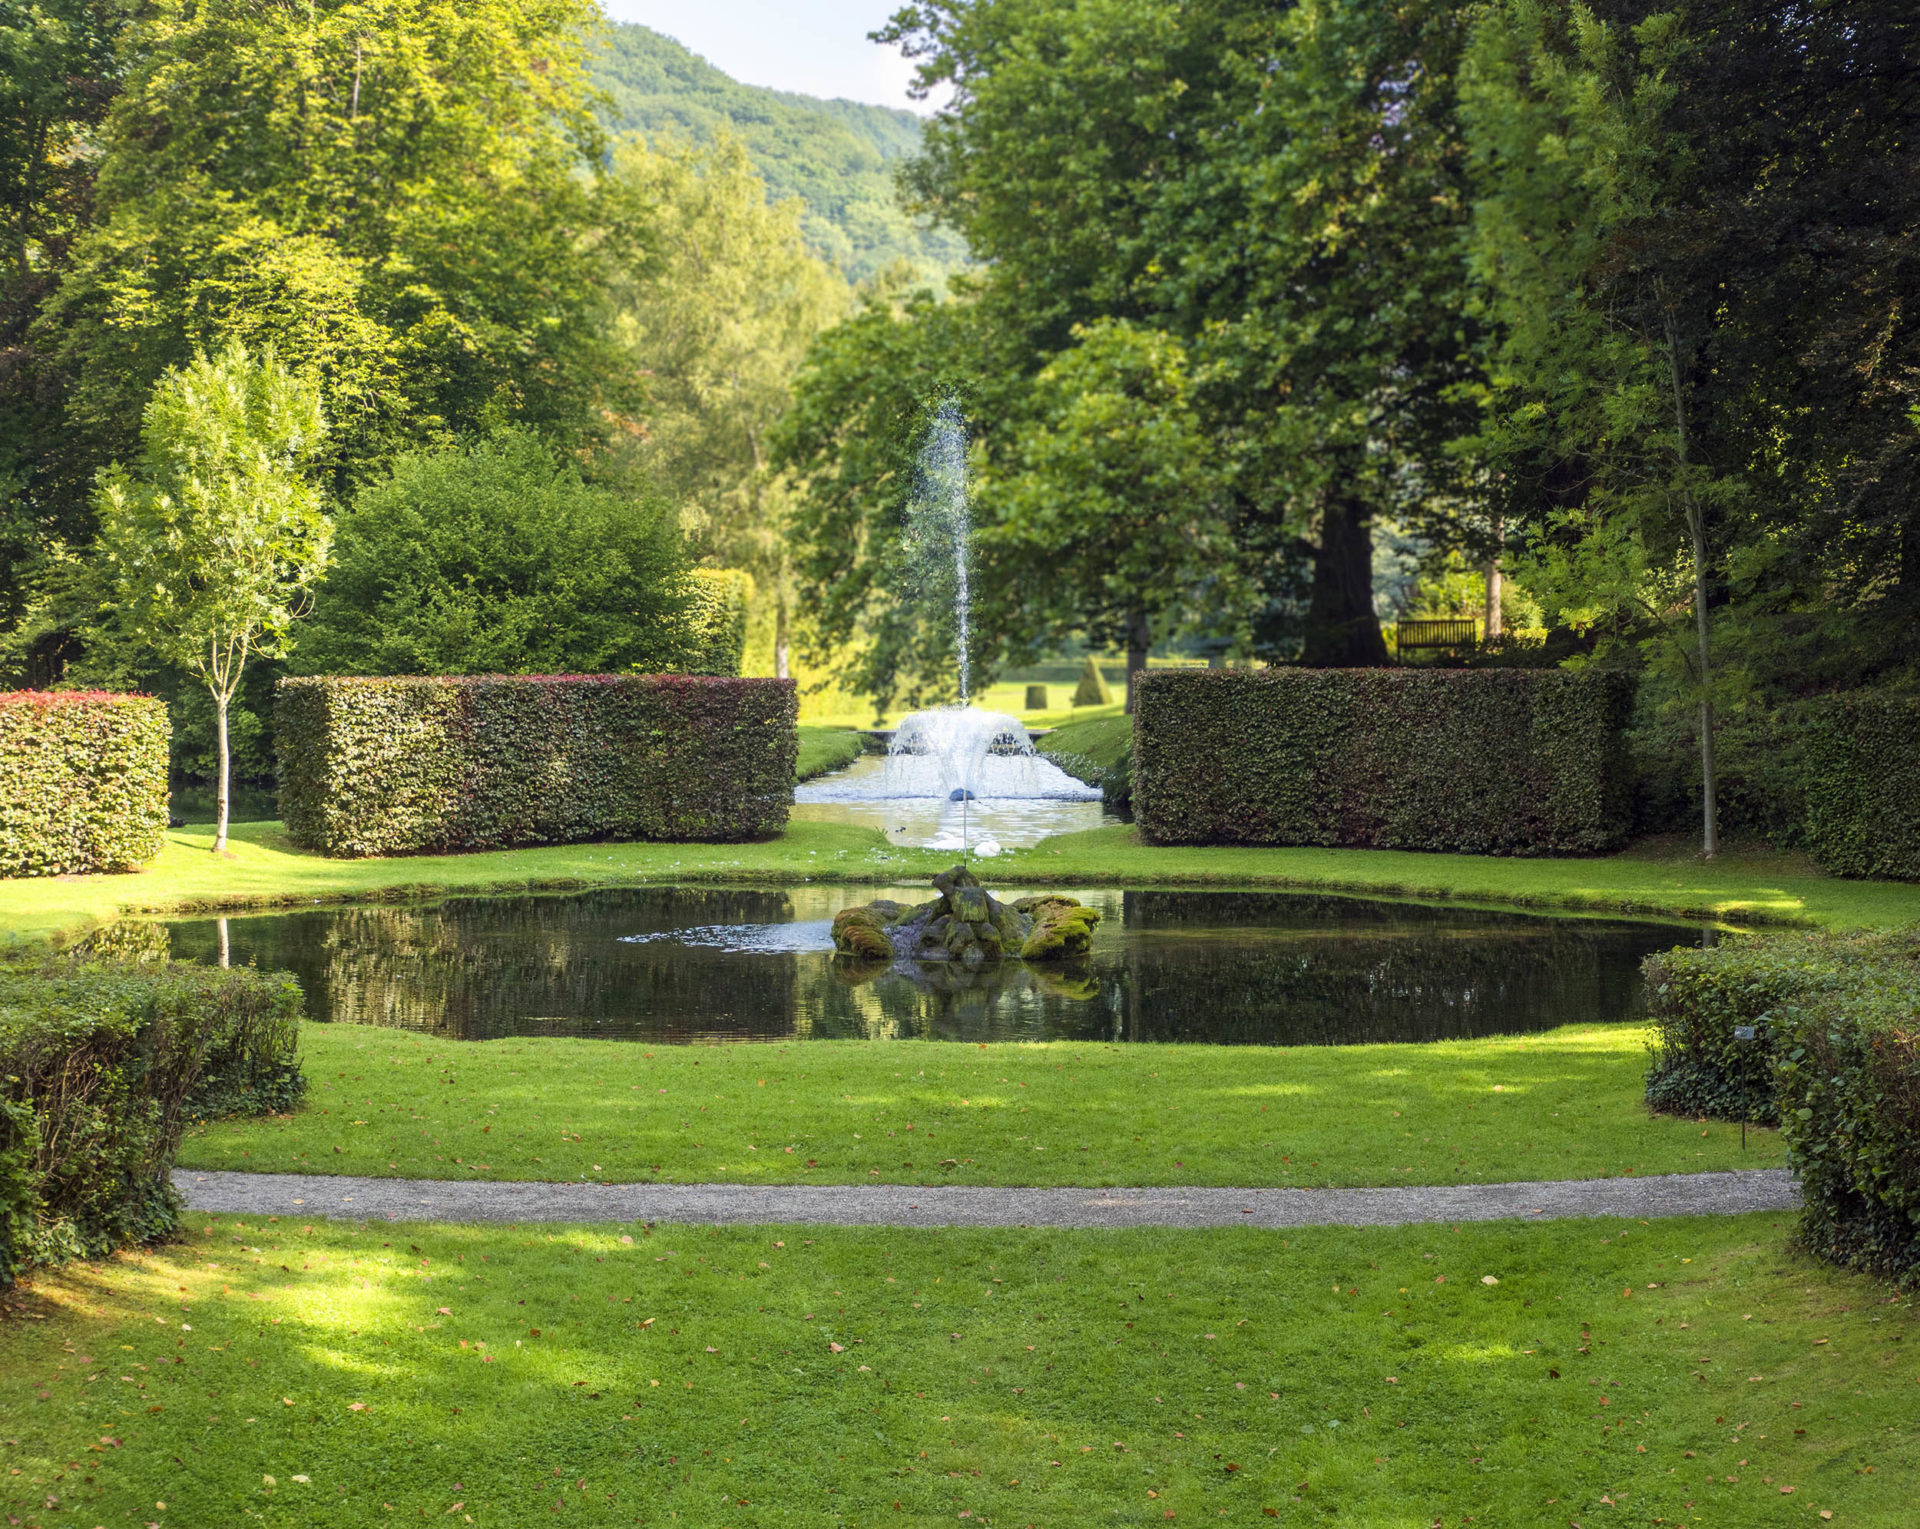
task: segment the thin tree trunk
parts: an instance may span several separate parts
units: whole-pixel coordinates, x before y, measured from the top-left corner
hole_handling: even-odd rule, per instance
[[[774,651],[775,678],[790,679],[789,658],[790,636],[788,603],[784,587],[776,592]]]
[[[1323,509],[1321,535],[1315,558],[1303,661],[1305,667],[1383,667],[1390,661],[1373,602],[1370,508],[1358,497],[1335,490],[1329,493]]]
[[[217,721],[216,839],[213,852],[222,853],[226,850],[228,837],[230,794],[230,756],[228,718],[229,698],[217,689],[214,693]]]
[[[1698,681],[1700,685],[1699,742],[1702,777],[1702,857],[1711,860],[1718,854],[1717,813],[1717,779],[1714,754],[1715,717],[1712,703],[1707,580],[1707,554],[1703,508],[1683,477],[1689,466],[1689,444],[1677,338],[1671,315],[1664,316],[1669,355],[1670,374],[1676,425],[1676,455],[1683,478],[1682,492],[1692,551]]]
[[[229,920],[224,916],[217,919],[218,963],[221,968],[229,968],[231,963]]]
[[[1503,594],[1503,575],[1500,557],[1500,547],[1503,535],[1503,519],[1497,512],[1492,518],[1492,531],[1495,547],[1486,569],[1486,594],[1485,639],[1490,642],[1503,637],[1504,627],[1502,606]]]
[[[1151,644],[1151,628],[1149,619],[1144,609],[1137,609],[1129,614],[1127,630],[1126,686],[1124,710],[1127,715],[1133,715],[1136,705],[1138,678],[1146,671]]]

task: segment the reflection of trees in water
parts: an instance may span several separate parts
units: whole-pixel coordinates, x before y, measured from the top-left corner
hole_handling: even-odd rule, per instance
[[[1151,892],[1112,896],[1091,959],[1072,967],[926,965],[858,970],[823,954],[743,952],[665,941],[624,944],[622,936],[713,926],[778,925],[832,911],[810,888],[801,892],[647,887],[568,895],[464,898],[424,907],[358,906],[228,920],[233,962],[294,970],[306,988],[313,1017],[404,1027],[462,1038],[539,1034],[654,1040],[828,1038],[1056,1039],[1304,1043],[1435,1039],[1632,1017],[1640,1000],[1639,960],[1686,937],[1678,928],[1273,893]],[[173,925],[173,951],[183,958],[216,960],[215,922],[207,920]]]
[[[1251,893],[1209,897],[1200,918],[1191,898],[1173,892],[1127,893],[1125,900],[1124,1013],[1117,1016],[1127,1039],[1251,1041],[1285,1044],[1420,1040],[1489,1034],[1635,1017],[1641,1000],[1639,965],[1644,956],[1685,939],[1685,930],[1652,925],[1546,918],[1479,910]],[[1261,929],[1257,942],[1233,937],[1233,930]]]

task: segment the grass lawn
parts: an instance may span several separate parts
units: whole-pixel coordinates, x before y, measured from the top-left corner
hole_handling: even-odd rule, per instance
[[[1752,1129],[1743,1153],[1738,1126],[1649,1116],[1643,1105],[1646,1032],[1632,1026],[1568,1028],[1531,1036],[1422,1044],[1287,1048],[828,1041],[709,1048],[542,1038],[453,1043],[368,1025],[306,1024],[302,1036],[309,1102],[294,1116],[214,1122],[191,1130],[179,1158],[183,1167],[445,1178],[775,1183],[932,1182],[1008,1185],[1316,1185],[1453,1184],[1777,1166],[1784,1158],[1776,1132]]]
[[[758,844],[587,844],[451,855],[337,861],[293,848],[277,822],[235,825],[227,859],[213,857],[209,828],[172,831],[160,856],[139,874],[0,880],[0,936],[34,940],[126,914],[196,911],[358,899],[394,900],[449,892],[508,891],[644,882],[897,881],[934,873],[953,856],[887,845],[877,830],[795,821],[780,839]],[[1652,847],[1595,860],[1512,859],[1372,850],[1161,848],[1138,845],[1130,827],[1119,826],[1059,837],[982,864],[987,880],[999,884],[1284,886],[1528,905],[1546,908],[1627,911],[1842,927],[1920,920],[1920,884],[1830,879],[1795,855],[1727,853],[1709,867],[1684,850]]]
[[[796,781],[803,782],[849,765],[865,751],[865,741],[861,733],[841,728],[814,726],[802,726],[797,729],[799,736],[799,751],[796,768]]]
[[[1066,765],[1087,760],[1096,772],[1109,772],[1118,768],[1130,753],[1132,736],[1131,718],[1102,708],[1102,714],[1068,721],[1040,740],[1037,747],[1040,752]]]
[[[0,1325],[5,1512],[20,1524],[633,1524],[1035,1525],[1308,1522],[1371,1526],[1639,1524],[1896,1526],[1913,1522],[1920,1323],[1884,1287],[1808,1264],[1785,1251],[1781,1217],[1255,1232],[914,1231],[810,1228],[479,1227],[195,1217],[183,1244],[38,1275]]]

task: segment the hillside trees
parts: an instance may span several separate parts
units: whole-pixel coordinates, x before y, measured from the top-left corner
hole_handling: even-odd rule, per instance
[[[676,505],[696,553],[751,572],[759,597],[772,606],[775,674],[788,677],[793,611],[793,572],[785,524],[792,483],[771,462],[771,433],[790,404],[790,381],[812,338],[848,313],[852,295],[842,277],[806,248],[796,202],[768,203],[767,189],[739,143],[723,135],[713,146],[621,144],[611,174],[619,193],[650,210],[647,258],[619,269],[609,284],[610,339],[648,384],[640,428],[618,447]]]

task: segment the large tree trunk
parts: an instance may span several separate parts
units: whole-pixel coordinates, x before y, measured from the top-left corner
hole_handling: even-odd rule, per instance
[[[1337,490],[1329,494],[1323,510],[1321,538],[1315,556],[1303,665],[1324,668],[1384,666],[1390,661],[1373,602],[1370,508],[1360,499]]]
[[[1504,629],[1502,605],[1503,597],[1503,576],[1500,546],[1504,530],[1502,517],[1496,513],[1492,520],[1492,533],[1495,545],[1486,570],[1485,621],[1484,638],[1490,642],[1502,637]]]
[[[213,852],[222,853],[227,849],[230,796],[230,759],[228,717],[228,697],[216,690],[214,697],[216,707],[217,727],[216,838]]]
[[[1135,712],[1138,678],[1146,671],[1151,642],[1151,625],[1145,610],[1137,609],[1129,614],[1127,631],[1126,686],[1124,709],[1127,716]]]

